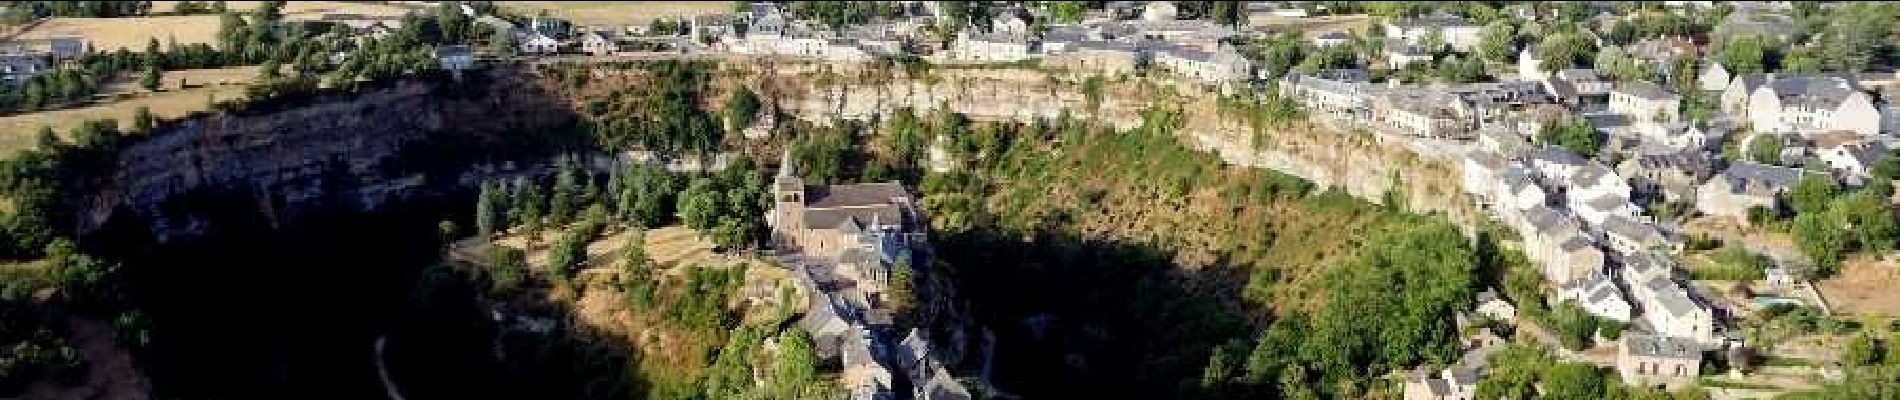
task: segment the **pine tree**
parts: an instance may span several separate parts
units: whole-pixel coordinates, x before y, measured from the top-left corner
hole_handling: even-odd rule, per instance
[[[143,74],[140,79],[140,85],[148,91],[158,91],[162,78],[162,72],[155,63],[148,63],[145,67]]]
[[[477,236],[484,239],[491,237],[496,230],[496,223],[500,221],[498,200],[496,185],[492,182],[483,182],[477,201],[475,217],[477,228]]]
[[[144,134],[149,133],[154,129],[157,122],[157,119],[148,106],[140,106],[135,110],[135,114],[133,118],[133,128],[137,133]]]
[[[556,176],[552,195],[549,199],[548,218],[550,224],[558,226],[565,225],[571,222],[577,209],[577,201],[578,190],[576,186],[577,172],[571,162],[563,162]]]

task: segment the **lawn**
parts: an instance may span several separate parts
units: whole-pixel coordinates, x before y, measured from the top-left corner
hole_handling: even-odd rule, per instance
[[[644,24],[656,17],[682,17],[733,12],[733,2],[707,1],[651,1],[629,2],[601,1],[499,1],[499,6],[524,15],[535,15],[544,10],[553,15],[571,20],[578,25],[624,26],[631,24]]]

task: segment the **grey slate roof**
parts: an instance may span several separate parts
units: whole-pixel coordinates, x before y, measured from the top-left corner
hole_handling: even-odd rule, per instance
[[[1827,109],[1835,108],[1857,91],[1850,80],[1832,76],[1799,76],[1795,77],[1780,77],[1768,83],[1768,87],[1782,100],[1784,107],[1793,106]]]
[[[1649,279],[1644,285],[1661,305],[1664,311],[1672,315],[1679,316],[1687,315],[1700,309],[1696,303],[1686,295],[1685,289],[1666,277],[1659,276]]]
[[[1717,179],[1724,179],[1728,181],[1730,189],[1735,193],[1742,193],[1750,187],[1762,187],[1777,193],[1787,190],[1802,178],[1803,173],[1800,169],[1761,164],[1752,162],[1739,162],[1731,165],[1728,169],[1723,171]]]
[[[1690,341],[1663,336],[1637,333],[1626,333],[1622,346],[1630,353],[1639,356],[1684,359],[1700,359],[1700,348]]]
[[[1654,101],[1674,101],[1679,100],[1679,96],[1666,90],[1660,86],[1646,81],[1631,81],[1620,84],[1616,91],[1624,94]]]

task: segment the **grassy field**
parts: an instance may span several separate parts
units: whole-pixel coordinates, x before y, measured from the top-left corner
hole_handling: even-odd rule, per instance
[[[367,16],[397,18],[413,8],[399,5],[332,1],[292,1],[285,4],[283,12],[288,21],[320,19],[322,15],[335,13],[348,14],[355,14]],[[261,5],[262,1],[228,1],[227,9],[239,11],[251,11]],[[154,1],[152,8],[155,12],[169,12],[175,8],[177,1]]]
[[[103,118],[114,118],[123,125],[129,123],[138,107],[149,107],[153,113],[163,118],[176,118],[192,112],[207,110],[209,96],[222,100],[242,96],[245,82],[256,75],[255,67],[235,67],[229,68],[176,71],[165,74],[162,92],[146,93],[128,78],[107,84],[104,93],[117,99],[109,102],[83,107],[5,116],[0,118],[0,157],[32,146],[40,125],[50,126],[62,134],[84,121]],[[183,89],[178,88],[181,81],[186,81],[195,87]],[[224,81],[232,84],[215,84]]]
[[[21,34],[16,38],[24,40],[79,36],[86,38],[95,50],[110,51],[123,47],[133,51],[143,51],[150,40],[156,39],[163,45],[169,40],[175,39],[179,44],[206,43],[215,45],[221,17],[214,15],[193,15],[126,18],[53,18]]]
[[[553,15],[569,19],[581,26],[591,25],[622,26],[630,24],[644,24],[656,17],[668,17],[691,16],[732,12],[732,3],[716,1],[652,1],[630,2],[600,1],[502,1],[496,3],[501,7],[526,15],[534,15],[544,10]]]

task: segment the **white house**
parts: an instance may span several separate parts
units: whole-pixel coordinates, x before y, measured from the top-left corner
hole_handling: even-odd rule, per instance
[[[1142,13],[1142,19],[1149,21],[1169,21],[1178,19],[1179,15],[1179,11],[1172,1],[1148,1],[1144,7]]]
[[[1632,284],[1632,288],[1641,307],[1642,317],[1655,331],[1658,335],[1689,340],[1698,343],[1713,343],[1716,339],[1713,332],[1714,320],[1710,309],[1694,299],[1688,294],[1688,289],[1665,277],[1652,277],[1645,281]]]
[[[1404,18],[1388,21],[1385,25],[1385,33],[1389,39],[1415,44],[1423,44],[1424,40],[1435,33],[1440,35],[1446,45],[1459,52],[1469,52],[1479,44],[1482,27],[1466,19],[1452,16],[1430,16],[1415,18]]]
[[[1772,132],[1817,132],[1839,130],[1851,131],[1864,135],[1872,135],[1879,132],[1881,125],[1879,110],[1875,108],[1871,96],[1855,88],[1854,83],[1839,77],[1810,76],[1777,78],[1758,88],[1748,97],[1747,116],[1755,131]]]
[[[526,40],[521,41],[519,47],[520,52],[526,54],[551,54],[558,53],[563,44],[553,37],[537,32],[528,32],[526,35]]]
[[[1857,185],[1869,177],[1874,164],[1887,154],[1887,147],[1879,141],[1865,140],[1862,136],[1846,131],[1837,131],[1819,135],[1814,141],[1814,155],[1850,184]]]
[[[1699,89],[1706,91],[1717,92],[1724,91],[1729,84],[1732,83],[1733,77],[1724,65],[1718,62],[1712,62],[1705,66],[1700,72],[1697,78]]]
[[[1475,310],[1479,315],[1483,315],[1501,321],[1513,321],[1516,315],[1516,308],[1506,300],[1499,296],[1497,292],[1493,289],[1487,289],[1476,296],[1477,306]]]
[[[582,34],[580,40],[582,51],[588,54],[598,56],[609,55],[619,51],[619,47],[613,38],[604,33],[596,31],[589,31]]]
[[[1325,47],[1341,45],[1350,43],[1351,39],[1350,35],[1342,32],[1335,31],[1319,35],[1313,38],[1312,41],[1317,47]]]
[[[1631,304],[1627,301],[1610,276],[1597,270],[1582,278],[1571,280],[1559,286],[1557,301],[1574,301],[1587,312],[1593,315],[1626,323],[1630,321],[1634,313]]]
[[[1033,48],[1034,43],[1022,36],[975,32],[965,30],[953,43],[949,54],[953,60],[973,62],[1013,62],[1030,58],[1034,55]]]

